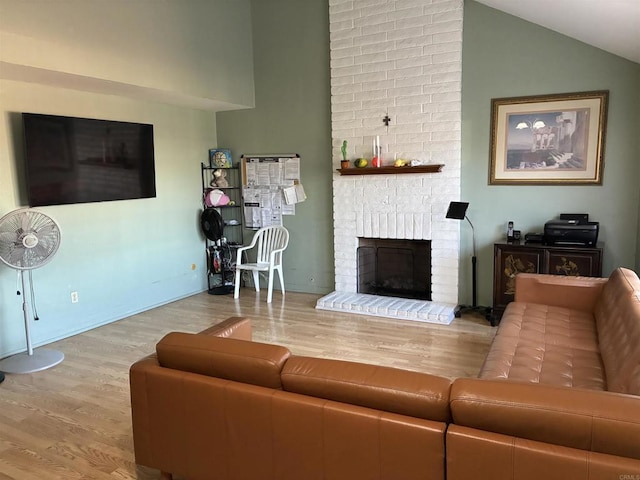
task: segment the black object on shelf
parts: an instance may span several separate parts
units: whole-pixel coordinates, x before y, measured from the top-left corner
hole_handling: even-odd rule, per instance
[[[201,227],[206,237],[210,240],[215,242],[222,238],[224,229],[224,222],[219,212],[214,208],[205,208],[201,215]]]
[[[451,202],[446,214],[446,218],[461,220],[466,219],[471,227],[472,231],[473,248],[472,263],[472,305],[457,305],[454,312],[455,318],[460,318],[463,313],[472,312],[476,312],[485,316],[492,326],[496,326],[492,315],[492,311],[491,307],[481,306],[477,305],[477,268],[476,245],[475,232],[474,227],[466,214],[469,202]]]

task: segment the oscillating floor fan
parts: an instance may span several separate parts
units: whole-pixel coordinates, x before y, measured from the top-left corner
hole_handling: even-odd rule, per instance
[[[20,281],[23,300],[23,312],[26,337],[27,351],[7,358],[0,361],[0,372],[11,373],[30,373],[43,370],[58,364],[64,360],[64,354],[56,350],[40,348],[34,350],[31,343],[29,313],[29,307],[25,285],[25,272],[29,277],[29,289],[33,310],[33,319],[38,320],[35,310],[32,276],[32,270],[48,263],[59,248],[61,236],[59,227],[55,221],[48,216],[36,210],[26,208],[13,211],[0,218],[0,260],[10,267],[17,270]]]

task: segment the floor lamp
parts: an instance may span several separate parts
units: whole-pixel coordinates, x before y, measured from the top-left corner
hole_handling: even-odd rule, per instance
[[[477,305],[477,268],[476,245],[475,232],[474,227],[466,214],[469,202],[450,202],[448,210],[446,214],[446,218],[460,220],[466,219],[471,227],[472,231],[473,246],[472,265],[472,305],[458,305],[453,313],[457,319],[464,313],[469,312],[477,312],[484,315],[493,327],[494,321],[491,312],[491,307],[486,307]]]

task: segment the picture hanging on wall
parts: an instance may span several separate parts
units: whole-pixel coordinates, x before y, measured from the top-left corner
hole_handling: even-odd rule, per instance
[[[492,99],[489,185],[601,185],[604,165],[604,153],[608,97],[608,91],[574,93]]]
[[[232,168],[232,155],[230,149],[221,148],[209,149],[209,162],[211,168]]]

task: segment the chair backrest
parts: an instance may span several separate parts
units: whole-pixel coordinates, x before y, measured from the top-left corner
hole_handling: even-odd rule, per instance
[[[277,250],[283,251],[287,247],[289,239],[289,232],[284,226],[271,226],[262,228],[256,232],[257,242],[257,263],[268,263],[270,260],[270,253]],[[275,263],[281,263],[281,254],[276,256]]]

